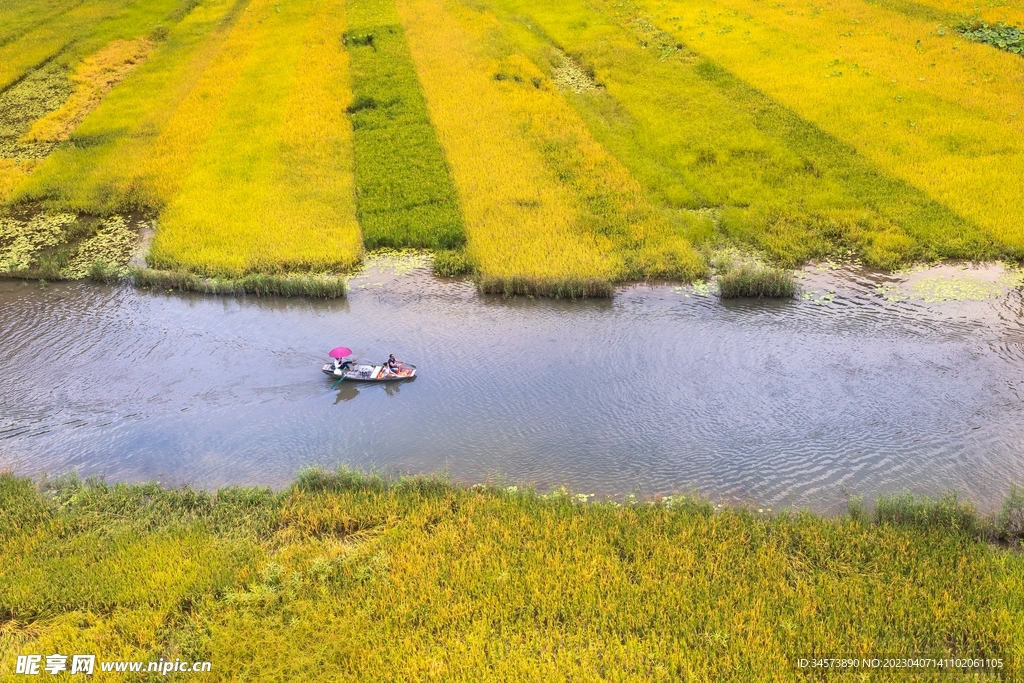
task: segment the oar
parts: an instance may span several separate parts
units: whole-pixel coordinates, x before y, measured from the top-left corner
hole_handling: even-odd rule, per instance
[[[332,390],[336,388],[344,379],[344,375],[342,375],[334,384],[332,387]]]

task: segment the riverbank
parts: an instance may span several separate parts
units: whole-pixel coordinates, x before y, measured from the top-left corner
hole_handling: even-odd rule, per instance
[[[226,488],[212,494],[187,488],[165,490],[154,484],[114,486],[71,478],[37,481],[0,474],[0,675],[11,676],[17,654],[96,653],[99,659],[211,661],[213,670],[203,680],[684,680],[747,681],[794,680],[796,658],[817,655],[921,655],[1000,658],[1010,666],[1024,655],[1024,555],[1019,550],[1021,500],[1004,507],[1010,515],[985,521],[961,500],[885,499],[869,514],[856,505],[839,517],[714,506],[694,497],[670,497],[655,503],[593,503],[566,493],[545,495],[506,486],[457,486],[430,478],[384,479],[343,470],[307,470],[287,489]]]

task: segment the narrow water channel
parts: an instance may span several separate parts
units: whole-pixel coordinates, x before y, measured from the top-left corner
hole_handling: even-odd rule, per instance
[[[303,466],[346,464],[420,473],[443,473],[466,483],[493,479],[548,488],[560,485],[602,497],[698,491],[717,501],[835,511],[849,492],[868,496],[907,489],[929,495],[956,488],[983,507],[998,506],[1011,481],[1024,482],[1024,303],[1018,291],[988,292],[996,276],[981,270],[967,290],[977,301],[942,301],[944,284],[842,268],[806,271],[803,297],[790,301],[723,301],[698,289],[641,285],[622,289],[612,300],[567,301],[479,296],[468,282],[441,282],[423,274],[371,273],[354,281],[348,300],[326,301],[195,296],[80,283],[47,285],[0,279],[0,467],[31,475],[76,471],[117,480],[150,480],[207,487],[235,484],[285,485]],[[333,384],[319,371],[327,350],[342,344],[373,360],[391,353],[420,367],[420,377],[397,386]]]

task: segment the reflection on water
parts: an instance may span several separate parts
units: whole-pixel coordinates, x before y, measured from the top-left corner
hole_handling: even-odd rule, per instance
[[[371,272],[356,281],[347,301],[203,297],[81,284],[49,285],[0,280],[0,465],[27,474],[76,470],[121,479],[216,486],[233,483],[283,485],[304,465],[345,463],[417,472],[447,472],[458,481],[478,481],[492,477],[608,495],[698,490],[718,500],[835,510],[847,491],[866,494],[905,489],[934,494],[955,487],[988,508],[999,503],[1011,480],[1024,481],[1024,426],[1020,418],[1024,340],[1022,300],[1003,271],[884,275],[846,268],[808,268],[803,274],[804,296],[792,301],[721,301],[692,288],[650,285],[625,288],[612,300],[574,302],[478,296],[470,284]],[[335,383],[319,371],[327,350],[342,343],[366,358],[383,360],[390,352],[420,367],[417,379],[399,384]],[[949,275],[1001,282],[999,296],[929,297],[914,293],[915,283]],[[942,282],[924,292],[957,289]]]

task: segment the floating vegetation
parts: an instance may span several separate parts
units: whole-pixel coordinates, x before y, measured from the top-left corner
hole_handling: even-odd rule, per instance
[[[1019,55],[1024,55],[1024,30],[1014,26],[1009,26],[1004,23],[991,24],[975,19],[956,26],[955,30],[969,40],[985,44]]]
[[[695,296],[706,297],[713,295],[717,295],[719,292],[718,283],[714,281],[700,281],[692,284],[690,289]]]
[[[810,290],[801,293],[801,299],[812,303],[821,304],[829,304],[833,303],[836,295],[836,292],[825,290]]]
[[[49,62],[30,72],[19,82],[0,93],[0,158],[13,161],[25,162],[43,158],[54,148],[52,143],[26,139],[26,135],[36,121],[59,109],[73,92],[73,85],[69,79],[66,67],[55,61]]]
[[[407,276],[418,270],[431,268],[432,258],[430,252],[414,249],[380,249],[368,253],[365,258],[361,267],[353,277],[359,277],[365,275],[371,268],[382,274],[402,276]]]
[[[139,229],[149,225],[121,216],[113,216],[102,219],[68,213],[55,214],[39,213],[31,217],[22,218],[8,217],[0,218],[0,272],[20,277],[43,278],[48,280],[79,279],[103,273],[98,279],[110,279],[123,276],[138,243]]]
[[[102,221],[95,234],[81,243],[65,268],[61,269],[61,276],[66,279],[78,279],[90,276],[96,279],[110,279],[127,273],[126,267],[135,249],[138,238],[138,232],[130,228],[128,222],[122,216],[112,216]],[[97,265],[101,266],[102,277],[98,274]]]
[[[0,217],[0,273],[9,273],[27,272],[34,266],[40,253],[45,249],[59,245],[66,241],[68,228],[76,222],[77,218],[74,214],[63,213],[53,215],[39,214],[29,219],[23,220],[11,217]]]
[[[890,302],[912,300],[934,303],[964,301],[986,301],[1000,298],[1012,289],[1024,286],[1024,272],[1018,267],[1006,265],[996,265],[983,269],[961,266],[920,267],[902,273],[907,279],[903,282],[877,285],[875,290],[880,297]]]

